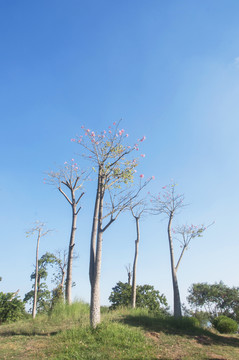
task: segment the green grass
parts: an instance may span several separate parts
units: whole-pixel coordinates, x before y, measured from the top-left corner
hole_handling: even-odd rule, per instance
[[[76,302],[70,306],[59,305],[50,316],[37,316],[35,320],[29,319],[10,324],[0,326],[0,360],[17,359],[31,360],[29,359],[71,360],[78,359],[101,360],[120,359],[124,360],[143,359],[152,360],[161,359],[208,360],[214,359],[239,360],[239,335],[221,335],[215,332],[200,328],[188,322],[188,320],[177,321],[169,317],[154,316],[143,310],[120,309],[109,313],[106,308],[102,313],[102,323],[95,329],[91,329],[89,325],[89,305],[80,302]]]

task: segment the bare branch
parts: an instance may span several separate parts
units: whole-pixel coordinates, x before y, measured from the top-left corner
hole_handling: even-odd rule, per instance
[[[71,206],[72,204],[72,202],[71,201],[61,188],[59,186],[58,190],[63,194],[66,199],[70,204]]]

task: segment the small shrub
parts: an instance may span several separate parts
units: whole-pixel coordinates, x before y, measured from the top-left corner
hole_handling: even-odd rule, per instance
[[[215,329],[222,333],[228,334],[237,332],[238,328],[238,325],[236,321],[226,316],[222,315],[221,315],[217,317],[212,322]]]

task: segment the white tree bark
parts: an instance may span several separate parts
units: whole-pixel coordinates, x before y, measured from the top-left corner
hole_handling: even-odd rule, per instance
[[[135,308],[136,306],[136,273],[138,254],[138,250],[140,238],[139,223],[139,217],[135,217],[136,223],[137,238],[135,241],[135,253],[133,267],[132,284],[132,291],[131,300],[132,308]]]
[[[174,261],[174,255],[172,238],[171,233],[171,225],[173,217],[173,213],[172,211],[169,218],[168,227],[168,238],[169,242],[170,258],[171,262],[172,280],[173,284],[174,302],[174,316],[176,317],[180,317],[182,316],[181,307],[180,295],[179,290],[176,272]]]
[[[36,250],[36,265],[35,276],[34,293],[33,305],[32,314],[33,319],[34,319],[36,315],[37,298],[37,294],[38,286],[37,288],[38,276],[38,263],[39,249],[39,245],[41,234],[41,229],[38,229],[38,234]]]

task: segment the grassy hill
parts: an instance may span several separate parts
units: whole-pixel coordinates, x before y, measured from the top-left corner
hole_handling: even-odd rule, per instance
[[[102,323],[94,330],[89,327],[89,306],[79,302],[69,306],[59,305],[50,316],[38,315],[35,320],[29,319],[11,324],[0,326],[0,359],[20,359],[24,360],[37,359],[73,360],[79,359],[86,360],[103,359],[101,360],[121,359],[125,360],[142,359],[174,359],[195,360],[203,359],[208,360],[214,359],[239,360],[239,335],[220,335],[215,332],[193,326],[192,323],[175,321],[171,318],[164,318],[151,315],[146,310],[137,310],[123,309],[112,312],[105,311],[102,315]]]

